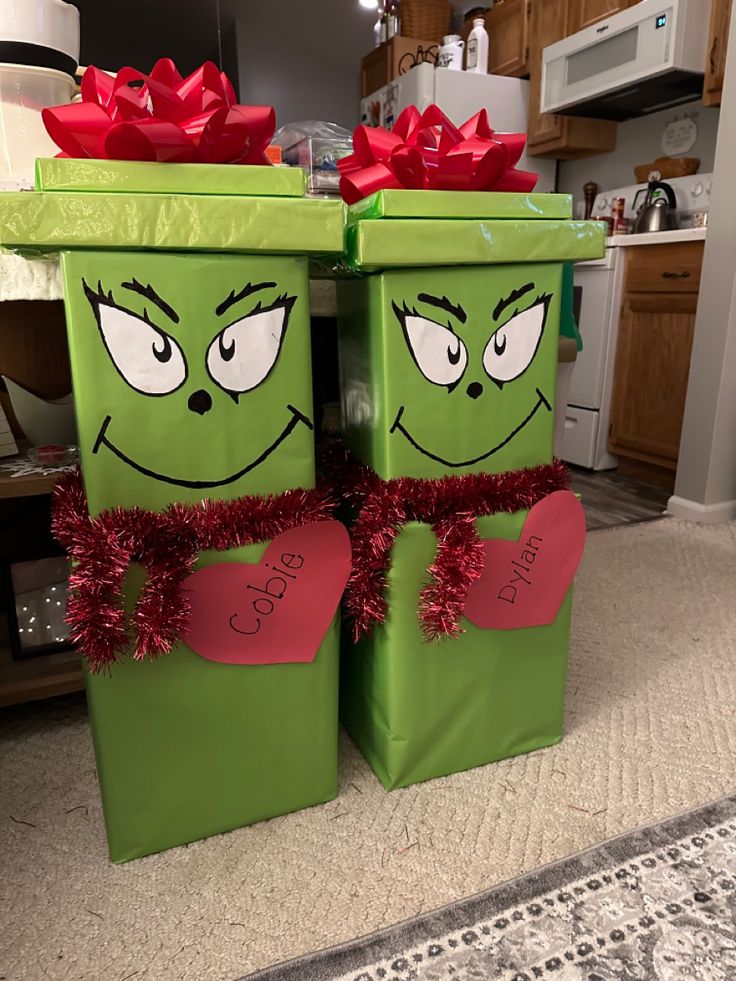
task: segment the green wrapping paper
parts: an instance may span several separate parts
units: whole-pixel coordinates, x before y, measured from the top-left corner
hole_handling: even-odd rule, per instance
[[[40,191],[57,191],[182,194],[276,196],[302,197],[306,190],[306,172],[300,168],[214,164],[168,164],[153,162],[93,159],[39,158],[36,162],[36,189]]]
[[[374,271],[391,267],[494,264],[524,262],[559,261],[579,261],[601,257],[605,241],[604,228],[599,223],[556,220],[477,219],[431,218],[420,220],[402,219],[360,221],[347,227],[347,246],[351,268],[362,271]]]
[[[67,252],[62,257],[70,350],[84,479],[91,513],[115,506],[160,510],[173,500],[196,503],[206,496],[232,499],[247,494],[265,494],[314,485],[314,447],[311,379],[304,366],[310,363],[308,276],[306,257],[147,254],[132,252],[89,253]],[[229,344],[252,345],[250,356],[272,354],[270,330],[283,337],[274,364],[263,383],[233,397],[238,378],[234,360],[226,361]],[[228,298],[260,283],[263,287],[222,308]],[[250,385],[259,376],[244,369],[243,381]],[[171,351],[168,361],[160,362],[155,350]],[[139,291],[150,286],[161,304]],[[264,313],[252,315],[259,304]]]
[[[378,191],[348,208],[348,220],[351,224],[363,220],[380,218],[397,219],[474,219],[503,218],[527,220],[542,219],[572,219],[572,196],[563,194],[491,192],[466,191],[464,192],[390,189]]]
[[[353,646],[345,636],[341,669],[341,712],[349,732],[385,788],[393,789],[549,746],[561,740],[571,604],[570,591],[552,626],[509,631],[482,630],[463,620],[464,633],[457,639],[428,644],[421,635],[417,618],[419,595],[435,553],[436,539],[429,526],[410,522],[395,542],[388,578],[388,619],[370,638]],[[527,512],[478,519],[480,537],[517,539]]]
[[[62,254],[66,310],[83,473],[91,514],[116,506],[160,510],[173,501],[196,503],[204,498],[230,500],[246,494],[269,494],[314,484],[307,257],[76,251]],[[119,661],[108,674],[87,674],[87,688],[110,853],[117,863],[333,798],[337,788],[338,631],[334,619],[312,662],[252,666],[214,663],[181,643],[154,662]],[[197,570],[214,563],[258,562],[266,544],[228,551],[200,553]],[[131,607],[142,581],[141,570],[132,568],[125,594]]]
[[[342,411],[346,442],[356,458],[386,480],[402,477],[437,479],[534,467],[552,462],[557,358],[564,262],[601,257],[606,247],[602,225],[572,221],[568,196],[385,191],[350,208],[347,240],[348,264],[363,276],[341,283],[338,295]],[[561,738],[572,589],[568,589],[551,623],[512,629],[481,629],[462,616],[458,639],[427,642],[419,626],[420,595],[436,557],[437,539],[430,525],[410,521],[394,542],[387,574],[387,619],[356,645],[343,630],[341,712],[347,728],[386,788],[400,787],[551,745]],[[528,511],[477,517],[476,528],[481,539],[519,540]]]
[[[542,263],[532,266],[518,264],[464,268],[399,269],[339,283],[341,382],[342,411],[348,445],[357,457],[385,479],[402,476],[439,478],[446,474],[497,472],[551,462],[552,450],[562,267],[559,263]],[[483,361],[498,323],[509,332],[516,321],[509,315],[523,313],[522,303],[542,324],[535,356],[526,370],[514,382],[496,384],[487,376]],[[521,300],[499,310],[499,304],[523,289]],[[460,337],[462,345],[455,353],[451,348]]]
[[[282,197],[244,197],[197,194],[183,195],[41,191],[32,193],[0,192],[0,244],[11,249],[45,251],[72,249],[115,249],[128,248],[145,250],[307,254],[327,254],[343,252],[344,207],[340,201]]]

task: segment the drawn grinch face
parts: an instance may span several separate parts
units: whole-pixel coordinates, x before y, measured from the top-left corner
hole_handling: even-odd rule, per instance
[[[305,294],[306,272],[300,261],[267,257],[151,256],[108,254],[87,258],[88,268],[70,269],[85,264],[84,256],[67,255],[64,273],[85,299],[86,316],[69,318],[85,476],[89,487],[89,468],[139,492],[143,481],[148,491],[132,503],[160,504],[173,500],[198,500],[205,496],[230,497],[291,487],[292,464],[296,464],[296,484],[311,480],[311,392]],[[288,464],[284,461],[282,447],[288,442]],[[94,375],[94,406],[90,406]]]
[[[388,373],[381,424],[388,428],[387,451],[392,475],[437,477],[447,473],[494,472],[547,462],[551,459],[561,272],[559,264],[404,271],[387,275],[383,295]]]

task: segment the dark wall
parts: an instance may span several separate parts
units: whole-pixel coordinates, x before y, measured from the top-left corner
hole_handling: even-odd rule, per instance
[[[80,12],[81,48],[80,64],[85,65],[93,64],[108,70],[116,70],[125,65],[131,65],[143,71],[149,70],[157,58],[164,56],[172,57],[183,74],[188,74],[208,58],[218,63],[218,25],[216,0],[71,0]],[[221,0],[222,24],[223,67],[237,85],[237,61],[235,37],[232,20],[225,7],[225,0]]]

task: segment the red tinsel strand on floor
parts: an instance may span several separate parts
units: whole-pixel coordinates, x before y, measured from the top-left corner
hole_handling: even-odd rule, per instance
[[[73,563],[69,584],[66,619],[71,628],[71,639],[85,657],[92,671],[100,671],[131,651],[136,659],[152,658],[169,652],[185,631],[190,610],[182,585],[195,566],[200,552],[210,550],[222,551],[271,540],[292,527],[333,518],[335,505],[327,490],[291,490],[279,495],[243,497],[233,501],[205,501],[198,505],[174,504],[162,512],[117,508],[110,509],[91,519],[79,470],[66,474],[56,485],[53,500],[52,530],[58,542],[68,551]],[[123,607],[123,591],[126,573],[133,562],[145,567],[147,575],[129,622]]]
[[[384,481],[374,471],[355,460],[345,448],[335,448],[324,460],[324,477],[355,514],[350,529],[354,562],[344,601],[356,641],[369,634],[376,624],[385,622],[387,575],[393,543],[406,522],[415,521],[431,524],[438,538],[437,551],[429,571],[432,581],[422,590],[418,615],[425,636],[431,640],[456,637],[462,630],[460,622],[468,589],[480,577],[483,566],[483,546],[477,532],[475,519],[501,512],[511,513],[528,509],[552,492],[569,488],[569,473],[563,461],[496,474],[475,474],[428,479],[402,477]]]

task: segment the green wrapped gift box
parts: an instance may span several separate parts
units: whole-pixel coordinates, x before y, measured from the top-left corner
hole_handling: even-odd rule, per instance
[[[43,252],[71,249],[119,249],[287,254],[340,254],[343,248],[343,205],[337,201],[279,196],[244,197],[197,194],[43,191],[34,193],[11,192],[0,193],[0,241],[6,248]]]
[[[239,168],[245,186],[257,176],[259,197],[233,196],[231,168],[224,168],[226,194],[212,193],[211,169],[104,163],[99,169],[120,186],[99,194],[90,183],[96,166],[84,163],[74,178],[75,161],[39,163],[42,183],[83,184],[86,189],[0,195],[0,243],[61,252],[70,353],[85,488],[91,515],[114,507],[164,510],[170,503],[227,500],[315,486],[307,254],[341,251],[343,212],[341,204],[293,197],[294,183],[274,169],[270,189],[263,182],[269,176]],[[182,643],[153,662],[119,661],[106,673],[87,674],[87,689],[111,859],[124,861],[333,798],[337,789],[338,632],[335,618],[311,663],[238,665],[207,660]],[[223,552],[200,553],[197,569],[216,563],[258,562],[267,543]],[[130,174],[151,173],[153,193],[120,193]],[[133,605],[143,575],[134,567],[126,585],[126,605]],[[179,193],[189,180],[194,194]]]
[[[351,206],[348,211],[348,219],[351,224],[370,219],[416,219],[421,220],[436,219],[457,220],[461,219],[562,220],[572,219],[572,196],[563,194],[470,191],[458,192],[422,190],[388,189],[378,191]]]
[[[277,196],[302,197],[306,191],[306,172],[300,168],[214,164],[183,164],[140,161],[113,161],[102,159],[39,158],[36,163],[36,190],[43,191],[126,193],[198,194],[228,196]]]
[[[568,196],[404,191],[385,191],[348,209],[348,264],[359,274],[339,285],[341,395],[346,442],[356,458],[386,480],[403,477],[436,479],[473,474],[498,474],[551,464],[563,263],[603,256],[605,231],[598,223],[573,221]],[[570,589],[551,624],[513,629],[481,629],[463,618],[458,639],[426,642],[418,621],[419,596],[435,558],[436,538],[430,526],[410,521],[395,541],[387,574],[387,619],[356,645],[343,637],[342,714],[345,724],[386,787],[401,786],[550,745],[561,738],[571,599]],[[479,516],[475,525],[481,538],[517,539],[528,512]]]

